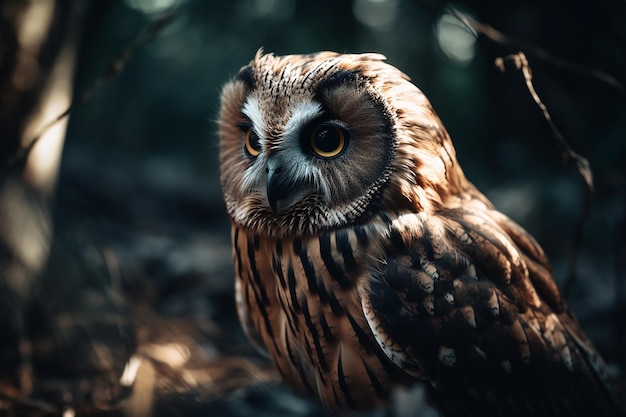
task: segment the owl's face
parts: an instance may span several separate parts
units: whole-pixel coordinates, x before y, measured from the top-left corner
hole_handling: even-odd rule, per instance
[[[377,208],[383,206],[400,211],[404,205],[420,209],[430,206],[428,190],[445,180],[447,164],[455,164],[452,146],[442,157],[440,149],[449,139],[423,94],[398,70],[383,62],[384,57],[376,54],[346,55],[324,52],[319,54],[278,57],[260,54],[223,89],[219,124],[221,147],[220,157],[222,186],[229,214],[236,223],[260,232],[274,235],[305,234],[363,221]],[[415,185],[422,186],[422,193],[415,191]]]

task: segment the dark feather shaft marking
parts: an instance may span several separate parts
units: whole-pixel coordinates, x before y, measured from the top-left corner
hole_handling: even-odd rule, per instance
[[[337,367],[338,383],[341,390],[346,403],[349,407],[354,409],[356,405],[353,398],[348,384],[346,380],[342,363],[342,355],[340,354],[338,358]]]
[[[331,242],[329,233],[324,233],[319,236],[320,253],[325,266],[331,276],[339,285],[343,289],[348,289],[351,285],[340,266],[335,261],[332,254]]]
[[[276,257],[272,256],[272,269],[274,273],[278,278],[281,288],[286,289],[287,285],[285,279],[279,259],[276,255]]]
[[[357,266],[356,262],[353,255],[352,246],[349,239],[348,231],[345,229],[339,229],[335,234],[336,242],[336,246],[340,251],[343,257],[346,272],[351,272],[356,270]]]
[[[248,241],[248,257],[249,267],[253,277],[255,285],[256,290],[259,294],[261,300],[265,306],[269,305],[269,299],[265,287],[262,282],[259,272],[256,265],[255,252],[255,248],[252,242]]]
[[[362,362],[367,374],[371,384],[374,389],[375,393],[382,398],[386,398],[388,394],[372,369],[364,362]]]
[[[308,255],[306,248],[301,248],[299,252],[300,259],[307,281],[309,290],[311,294],[315,294],[319,293],[316,274],[313,266],[309,260]]]
[[[306,389],[311,390],[310,384],[302,365],[301,360],[297,359],[292,349],[290,342],[289,343],[290,338],[287,332],[287,328],[285,328],[285,345],[289,359],[295,368],[299,376],[302,383]]]
[[[312,318],[307,304],[306,297],[303,299],[302,310],[304,314],[305,323],[307,327],[308,331],[308,335],[312,338],[316,355],[317,360],[321,368],[324,372],[328,371],[328,366],[326,362],[326,357],[323,349],[321,345],[320,338],[316,327],[312,320]],[[324,375],[321,372],[320,375]]]
[[[288,265],[287,280],[289,292],[291,299],[291,306],[293,310],[297,313],[301,313],[301,307],[297,297],[296,280],[294,271],[293,266],[290,264]]]

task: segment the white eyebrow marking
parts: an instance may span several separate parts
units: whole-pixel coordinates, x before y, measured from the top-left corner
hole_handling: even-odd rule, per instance
[[[263,139],[266,128],[266,125],[262,114],[260,110],[258,98],[254,97],[248,97],[242,109],[243,114],[249,118],[252,123],[252,128],[259,138]]]
[[[308,102],[301,102],[296,105],[292,112],[291,116],[285,125],[284,130],[286,135],[294,134],[298,134],[300,129],[312,120],[318,117],[322,114],[322,109],[320,103]]]

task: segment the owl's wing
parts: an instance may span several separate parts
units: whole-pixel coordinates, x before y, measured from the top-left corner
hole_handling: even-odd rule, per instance
[[[531,236],[507,217],[490,209],[484,211],[453,209],[426,219],[419,215],[406,215],[391,222],[387,257],[381,269],[373,272],[370,290],[362,302],[364,313],[379,345],[390,360],[414,377],[430,381],[445,415],[582,415],[586,411],[595,415],[617,415],[604,364],[561,298],[541,249]]]

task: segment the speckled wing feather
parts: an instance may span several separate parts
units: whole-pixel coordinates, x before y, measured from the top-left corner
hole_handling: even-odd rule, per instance
[[[435,400],[445,416],[530,416],[619,415],[611,394],[604,364],[561,298],[541,249],[531,236],[505,216],[488,207],[480,209],[445,209],[434,215],[405,214],[390,222],[387,258],[380,270],[373,273],[369,295],[362,299],[364,313],[379,345],[391,360],[416,378],[429,380],[433,386]]]

